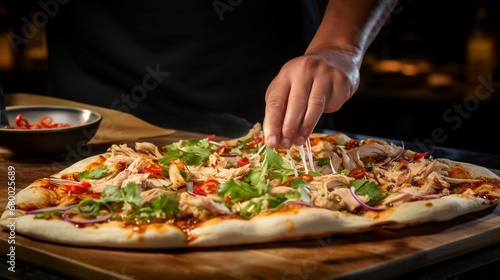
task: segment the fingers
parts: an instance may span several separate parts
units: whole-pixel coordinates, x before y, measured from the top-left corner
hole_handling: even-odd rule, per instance
[[[303,67],[298,67],[294,65],[301,62],[298,60],[292,60],[284,66],[276,78],[271,83],[266,93],[266,108],[264,124],[263,128],[265,137],[266,144],[271,147],[276,147],[279,145],[285,148],[290,148],[296,141],[298,132],[303,122],[306,111],[308,106],[309,94],[311,90],[313,79],[311,74],[305,71],[296,71],[304,69]]]
[[[302,127],[306,113],[308,109],[309,95],[311,88],[312,81],[308,79],[301,83],[293,83],[290,89],[288,102],[286,108],[284,119],[282,126],[282,133],[280,143],[281,146],[287,148],[291,147],[297,140],[298,131]]]
[[[271,83],[266,93],[266,101],[265,116],[263,126],[266,145],[273,148],[278,146],[280,144],[282,127],[286,112],[286,108],[288,101],[288,95],[291,83],[286,79],[280,77],[282,76],[277,76]]]
[[[332,90],[332,82],[330,78],[325,76],[319,75],[321,76],[317,76],[313,83],[311,88],[309,97],[304,117],[299,125],[298,124],[299,129],[293,143],[298,146],[303,145],[314,129],[325,109],[326,104],[329,102],[331,96]]]
[[[284,148],[289,148],[293,145],[303,145],[316,126],[321,116],[325,112],[329,113],[337,111],[352,94],[350,83],[345,74],[323,61],[309,57],[301,57],[290,61],[283,67],[278,75],[271,83],[266,93],[266,108],[263,128],[265,137],[265,143],[270,147],[282,146]]]
[[[325,92],[329,94],[331,90],[326,91],[323,89],[331,86],[331,82],[325,81],[321,78],[316,82],[314,72],[302,70],[310,68],[306,67],[295,67],[294,63],[300,63],[300,61],[292,61],[287,65],[285,65],[279,75],[271,83],[266,94],[266,116],[264,122],[264,132],[266,144],[271,147],[275,147],[279,145],[285,148],[289,148],[293,144],[298,145],[302,145],[313,130],[321,115],[324,109],[325,103]]]

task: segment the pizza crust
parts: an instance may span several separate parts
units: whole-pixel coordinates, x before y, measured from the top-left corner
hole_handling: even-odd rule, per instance
[[[48,181],[47,177],[42,179],[38,179],[27,187],[18,192],[16,196],[16,206],[21,209],[39,209],[51,206],[53,201],[57,201],[58,197],[57,193],[52,190],[45,188],[46,182]]]
[[[70,223],[61,220],[53,219],[49,220],[41,219],[34,219],[32,215],[27,215],[16,218],[16,232],[28,236],[41,240],[55,243],[75,246],[117,248],[128,249],[142,249],[183,248],[187,246],[186,237],[180,229],[172,225],[166,224],[154,224],[141,227],[127,226],[123,226],[121,222],[112,222],[97,224],[79,228]],[[1,220],[2,226],[6,226],[9,220]]]
[[[215,218],[195,226],[187,236],[180,228],[167,224],[155,224],[139,226],[125,226],[120,222],[111,222],[96,224],[80,228],[62,220],[54,219],[49,220],[41,219],[34,219],[32,215],[19,216],[16,220],[16,232],[37,239],[54,243],[76,246],[130,249],[170,249],[192,247],[206,247],[251,244],[303,239],[338,234],[350,234],[368,231],[383,226],[387,226],[393,223],[392,221],[377,221],[364,217],[316,208],[297,208],[270,214],[261,215],[249,220],[238,218]],[[2,226],[7,226],[8,219],[2,221]]]
[[[465,162],[456,161],[448,159],[443,158],[439,158],[437,159],[442,165],[443,163],[446,167],[450,167],[458,164],[463,166],[469,170],[472,178],[477,178],[481,177],[486,178],[493,178],[500,179],[500,177],[489,169],[482,166],[477,165]]]
[[[249,220],[225,218],[216,218],[205,222],[190,234],[190,247],[201,247],[222,246],[257,243],[263,243],[275,241],[293,240],[327,236],[327,235],[350,234],[372,230],[378,227],[392,224],[392,221],[373,220],[368,218],[320,208],[307,208],[301,207],[257,216]]]
[[[394,223],[384,226],[386,228],[401,228],[433,222],[440,222],[447,221],[466,214],[482,210],[493,206],[489,201],[476,197],[472,197],[465,195],[449,195],[437,199],[423,200],[405,203],[385,210],[380,212],[370,211],[366,212],[363,216],[370,219],[377,220],[393,221]]]
[[[109,153],[102,153],[104,154],[100,154],[85,158],[77,162],[58,172],[51,175],[51,177],[56,178],[61,178],[65,175],[73,173],[77,173],[89,169],[87,168],[93,164],[95,164],[100,157],[107,158],[111,156],[111,154]]]

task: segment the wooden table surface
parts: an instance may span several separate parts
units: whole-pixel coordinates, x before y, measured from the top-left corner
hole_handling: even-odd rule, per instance
[[[429,224],[398,230],[378,230],[354,235],[332,236],[308,240],[216,248],[176,250],[118,250],[76,247],[45,243],[18,235],[15,236],[15,260],[73,279],[256,279],[331,279],[336,278],[387,279],[495,244],[500,243],[500,210],[498,206],[489,209],[465,215],[447,222]],[[62,155],[33,158],[14,158],[0,151],[0,208],[4,207],[8,201],[7,192],[7,170],[10,165],[16,169],[15,182],[17,192],[38,178],[52,174],[87,156],[105,151],[109,144],[89,146],[86,150],[76,151]],[[176,140],[194,137],[199,138],[203,135],[177,131],[174,135],[145,139],[159,145],[168,144]],[[9,254],[12,245],[8,244],[9,232],[0,232],[0,250],[3,257]]]

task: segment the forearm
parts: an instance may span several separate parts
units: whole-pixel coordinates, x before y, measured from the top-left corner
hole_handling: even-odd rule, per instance
[[[338,50],[353,54],[361,58],[388,18],[397,2],[397,0],[330,0],[327,5],[323,19],[318,30],[306,51],[306,54],[313,54],[325,48]]]

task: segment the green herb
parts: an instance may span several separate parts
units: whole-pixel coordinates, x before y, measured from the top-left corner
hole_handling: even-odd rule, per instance
[[[149,222],[155,220],[165,220],[173,218],[178,214],[179,210],[179,203],[176,198],[176,194],[174,193],[172,194],[167,194],[159,196],[145,206],[138,209],[129,217],[130,220],[141,221]]]
[[[318,166],[329,166],[330,164],[330,158],[328,157],[321,157],[323,158],[318,158],[314,160],[316,161]]]
[[[212,153],[209,143],[208,139],[197,140],[196,139],[192,139],[188,140],[185,140],[162,147],[167,150],[167,153],[158,161],[163,164],[168,164],[173,161],[178,159],[182,160],[185,164],[194,166],[199,165],[207,160]]]
[[[86,179],[96,179],[104,177],[107,173],[107,166],[102,166],[104,167],[97,168],[87,171],[79,172],[78,175],[77,174],[79,180]]]
[[[96,200],[91,199],[87,199],[82,201],[78,204],[78,209],[80,213],[89,216],[95,217],[99,216],[101,211],[100,211],[102,203]]]
[[[253,187],[249,184],[243,181],[238,181],[231,179],[221,184],[218,189],[216,193],[220,195],[224,198],[224,201],[227,201],[227,199],[231,199],[231,203],[235,203],[245,201],[258,196],[260,194],[258,189]]]
[[[389,195],[387,194],[382,194],[381,188],[374,182],[368,182],[368,181],[364,179],[359,179],[361,180],[351,180],[350,183],[355,189],[355,193],[359,195],[366,195],[369,197],[369,201],[365,204],[371,205],[376,204],[384,199]]]
[[[271,188],[267,182],[267,179],[273,179],[278,178],[283,180],[293,173],[293,171],[288,163],[284,162],[282,157],[274,150],[272,148],[266,147],[265,152],[265,159],[259,169],[253,169],[244,179],[254,187],[259,195],[261,195],[265,193],[269,193]]]
[[[100,213],[101,206],[105,206],[110,209],[114,209],[112,204],[115,203],[123,204],[123,208],[125,209],[125,213],[129,213],[137,209],[141,206],[141,190],[139,186],[133,182],[129,182],[123,189],[117,186],[109,185],[111,186],[106,186],[101,194],[101,199],[86,199],[81,201],[78,205],[79,212],[88,216],[98,216]]]
[[[149,221],[161,219],[162,220],[173,218],[179,211],[179,204],[176,198],[176,194],[159,196],[145,206],[141,206],[142,203],[140,186],[132,182],[130,182],[123,188],[111,185],[106,187],[101,194],[101,199],[90,199],[82,200],[78,206],[79,213],[89,216],[97,216],[102,215],[103,210],[101,209],[104,207],[110,211],[114,208],[113,206],[117,204],[119,205],[118,209],[124,209],[125,213],[130,215],[127,217],[123,217],[131,222],[144,221],[149,222]]]
[[[114,202],[121,202],[122,200],[122,191],[120,187],[112,185],[110,185],[105,187],[101,194],[101,198],[97,201],[102,201],[103,203]]]
[[[264,161],[263,164],[264,165],[269,169],[275,169],[287,172],[291,174],[293,174],[293,170],[289,164],[284,162],[282,157],[274,150],[272,148],[266,147],[265,152],[266,156]]]
[[[282,207],[287,200],[287,198],[283,195],[272,196],[272,195],[267,194],[265,195],[248,201],[244,208],[239,213],[241,217],[249,219],[260,213],[262,210],[264,203],[267,203],[267,208],[276,210]]]
[[[61,212],[58,210],[48,210],[50,211],[45,211],[34,216],[34,219],[45,219],[49,217],[54,216],[60,217],[61,216]]]
[[[343,152],[347,151],[346,150],[344,145],[337,145],[333,148],[335,148]]]
[[[258,193],[258,194],[269,193],[271,188],[270,188],[269,184],[266,183],[265,174],[265,169],[263,170],[259,170],[253,169],[243,178],[245,182],[249,183],[251,186],[255,187]]]
[[[310,191],[309,187],[306,182],[306,181],[300,178],[294,178],[290,184],[290,187],[297,189],[299,194],[300,194],[300,200],[303,202],[310,204],[312,204],[312,201],[310,195]]]
[[[123,189],[122,187],[122,195],[124,204],[124,208],[126,213],[133,211],[138,208],[140,207],[142,201],[141,194],[141,190],[139,186],[133,182],[129,182]]]

